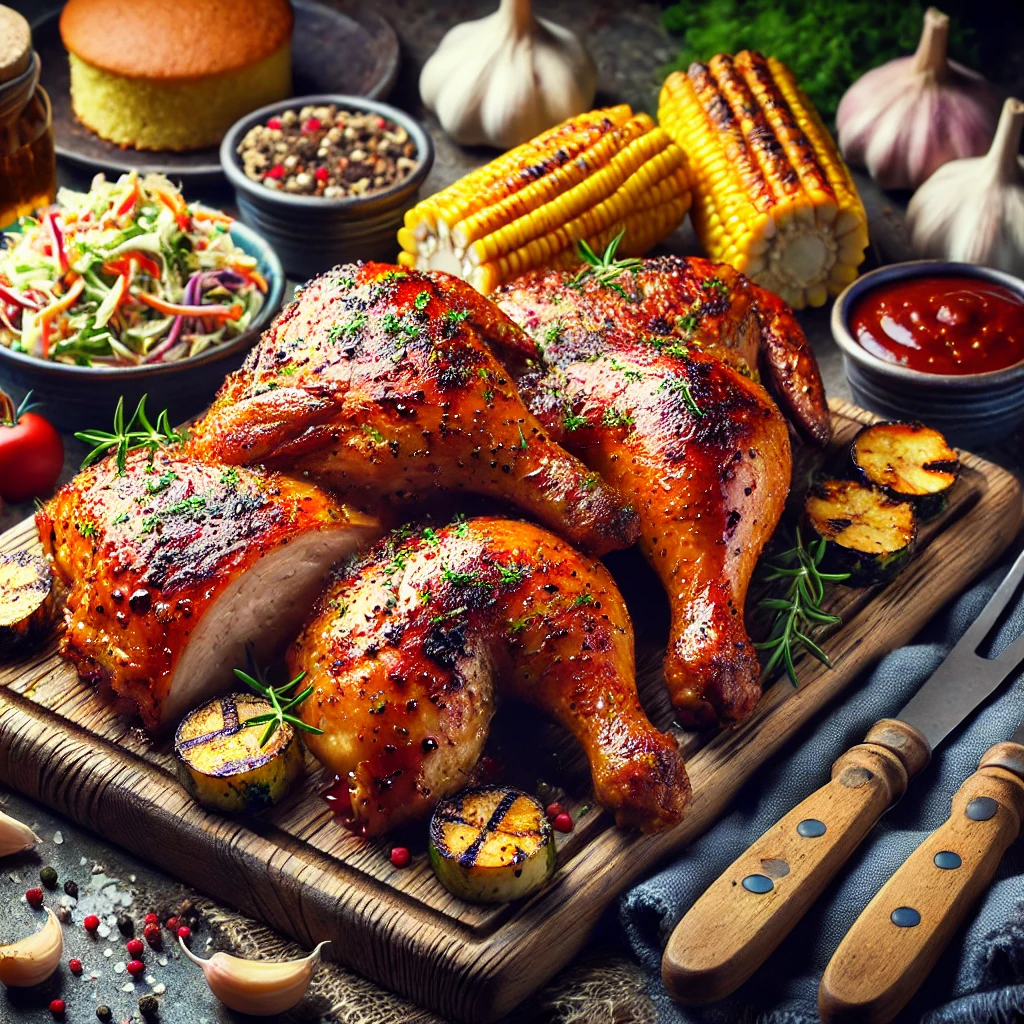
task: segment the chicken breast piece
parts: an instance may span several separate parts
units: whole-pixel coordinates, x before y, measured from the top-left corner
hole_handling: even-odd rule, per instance
[[[348,508],[310,484],[265,471],[197,463],[177,449],[129,453],[123,474],[112,457],[84,470],[36,514],[41,543],[69,588],[61,650],[84,678],[108,684],[129,706],[134,706],[150,731],[175,724],[186,711],[233,683],[232,666],[245,666],[245,645],[250,643],[257,658],[267,659],[293,638],[334,563],[380,535],[376,520]]]

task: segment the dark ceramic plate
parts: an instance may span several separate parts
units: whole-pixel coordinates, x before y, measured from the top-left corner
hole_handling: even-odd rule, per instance
[[[391,24],[364,3],[336,0],[330,5],[303,0],[292,0],[295,22],[292,43],[293,87],[295,96],[320,93],[341,93],[379,98],[387,94],[395,80],[399,61],[399,43]],[[96,136],[76,120],[71,108],[68,58],[59,34],[57,12],[33,27],[34,42],[42,63],[41,83],[51,98],[57,155],[96,170],[162,172],[178,180],[219,178],[222,173],[217,146],[186,153],[152,152],[121,148]]]
[[[0,346],[0,387],[18,403],[30,389],[43,407],[41,411],[59,429],[70,431],[93,428],[108,429],[119,397],[123,397],[129,416],[143,395],[148,395],[147,410],[154,417],[166,407],[172,423],[179,423],[201,411],[212,399],[226,375],[240,366],[250,348],[280,308],[284,296],[285,278],[281,263],[271,247],[251,229],[235,220],[231,228],[232,239],[244,251],[258,260],[258,268],[269,283],[265,304],[246,333],[221,346],[214,347],[193,358],[168,363],[123,367],[81,367],[38,359]]]

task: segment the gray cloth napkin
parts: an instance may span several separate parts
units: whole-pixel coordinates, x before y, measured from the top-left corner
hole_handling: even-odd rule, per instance
[[[661,953],[674,926],[702,892],[749,844],[802,799],[828,780],[833,759],[862,738],[872,722],[895,713],[937,666],[981,610],[1012,562],[1008,559],[934,619],[912,645],[891,652],[861,684],[853,686],[842,703],[826,711],[746,786],[727,815],[666,868],[622,896],[619,910],[630,944],[650,975],[650,991],[662,1021],[674,1024],[803,1024],[817,1021],[817,986],[829,958],[864,906],[909,854],[948,817],[952,796],[992,744],[1009,738],[1024,717],[1024,672],[1017,672],[977,714],[948,738],[899,804],[886,814],[816,905],[755,975],[730,998],[702,1009],[674,1005],[659,982]],[[898,1021],[938,1024],[1024,1021],[1024,838],[1009,849],[989,890]],[[984,654],[994,656],[1024,630],[1024,595],[1019,600]]]

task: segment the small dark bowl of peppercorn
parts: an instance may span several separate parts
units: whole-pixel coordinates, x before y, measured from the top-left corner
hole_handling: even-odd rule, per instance
[[[260,108],[235,123],[221,142],[220,157],[226,176],[234,188],[241,219],[271,243],[290,277],[305,280],[340,263],[374,259],[393,261],[398,250],[397,233],[434,161],[434,149],[429,135],[413,118],[393,106],[361,97],[340,95],[316,95],[293,98]]]

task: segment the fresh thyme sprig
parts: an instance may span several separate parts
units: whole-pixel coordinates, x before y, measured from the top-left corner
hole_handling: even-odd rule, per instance
[[[822,606],[826,582],[840,582],[849,578],[850,573],[823,573],[819,567],[826,549],[824,537],[806,547],[798,526],[794,547],[780,554],[775,563],[769,563],[763,579],[767,583],[787,581],[783,596],[765,598],[758,602],[758,607],[775,613],[768,640],[754,645],[757,650],[772,651],[761,673],[766,678],[781,661],[793,686],[799,685],[794,665],[793,649],[798,644],[831,669],[832,662],[809,634],[818,627],[840,624],[840,617],[826,612]]]
[[[289,695],[288,691],[297,686],[304,678],[307,673],[301,672],[289,682],[279,687],[274,687],[267,681],[263,672],[256,667],[251,651],[247,651],[253,674],[237,668],[234,669],[235,675],[271,703],[271,711],[248,719],[243,725],[244,729],[266,724],[266,728],[260,740],[260,748],[264,747],[276,731],[286,723],[301,731],[316,734],[322,734],[324,730],[309,725],[290,712],[310,696],[313,689],[312,684],[296,695]]]
[[[125,424],[123,396],[119,399],[114,415],[113,432],[95,430],[76,432],[74,436],[78,439],[94,446],[81,464],[83,469],[111,450],[116,452],[117,474],[124,475],[127,456],[130,451],[142,448],[149,450],[152,457],[159,448],[184,441],[184,436],[171,427],[167,409],[160,413],[154,426],[146,415],[145,404],[148,396],[144,394],[130,420]]]
[[[642,265],[642,259],[636,258],[616,259],[616,252],[625,234],[625,227],[610,242],[601,256],[597,255],[585,240],[581,239],[577,242],[578,253],[584,264],[570,283],[570,287],[579,287],[587,278],[592,278],[598,283],[618,292],[632,302],[632,298],[616,280],[624,272],[638,270]]]

